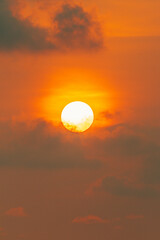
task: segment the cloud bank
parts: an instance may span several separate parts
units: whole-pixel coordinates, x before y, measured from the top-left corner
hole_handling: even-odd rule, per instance
[[[111,134],[111,129],[106,133],[106,137],[102,138],[98,138],[98,134],[94,137],[89,135],[84,138],[73,134],[66,138],[65,133],[59,128],[54,126],[50,123],[40,119],[38,119],[28,124],[23,122],[19,123],[4,122],[0,122],[0,167],[19,168],[44,169],[48,170],[55,169],[92,169],[97,170],[105,167],[106,174],[102,176],[101,181],[91,184],[90,193],[95,192],[102,191],[118,197],[134,197],[139,198],[160,197],[160,191],[159,186],[160,182],[160,150],[158,140],[151,140],[143,136],[136,127],[120,126],[113,128]],[[115,171],[110,171],[113,167]],[[119,174],[115,174],[117,170]]]
[[[83,49],[87,50],[96,49],[102,47],[102,37],[100,25],[97,21],[93,20],[91,15],[82,8],[81,6],[77,5],[64,4],[57,12],[53,14],[52,19],[52,26],[49,28],[44,28],[32,25],[30,21],[26,19],[22,20],[15,17],[10,10],[7,0],[1,0],[0,5],[0,50],[29,50],[34,51],[53,50],[60,51],[68,49]]]
[[[130,197],[141,198],[160,197],[160,149],[159,140],[157,137],[153,137],[153,131],[152,127],[147,129],[140,128],[139,126],[130,126],[126,124],[122,124],[114,126],[104,129],[106,132],[106,137],[102,139],[98,138],[88,140],[93,155],[98,155],[101,157],[102,161],[107,163],[110,167],[111,171],[106,169],[106,174],[91,184],[88,190],[88,194],[98,193],[100,191],[109,194],[113,196],[122,197]],[[157,126],[157,133],[159,129]],[[112,167],[114,170],[113,172]]]
[[[82,145],[78,137],[75,136],[75,139],[72,141],[64,141],[64,137],[61,132],[57,132],[56,128],[51,124],[42,120],[37,120],[28,127],[26,123],[18,123],[14,126],[10,123],[0,123],[0,167],[25,168],[30,168],[37,169],[41,168],[46,169],[79,168],[99,168],[101,165],[100,161],[96,160],[87,160],[84,154]]]

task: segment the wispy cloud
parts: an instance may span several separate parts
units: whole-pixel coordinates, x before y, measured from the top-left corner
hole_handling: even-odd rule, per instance
[[[16,208],[12,208],[6,211],[5,214],[5,215],[9,216],[18,217],[26,217],[27,215],[25,212],[24,208],[22,207],[18,207]]]
[[[100,217],[93,215],[87,215],[89,216],[81,217],[77,217],[71,222],[74,223],[78,223],[89,224],[104,223],[102,224],[106,223],[109,223],[109,220],[100,218]]]

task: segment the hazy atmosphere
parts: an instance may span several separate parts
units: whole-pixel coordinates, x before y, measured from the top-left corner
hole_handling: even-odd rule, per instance
[[[160,220],[160,125],[160,5],[160,0],[84,0],[79,1],[55,0],[0,0],[0,240],[103,240],[158,240],[160,236],[159,224]],[[77,133],[66,129],[63,125],[61,119],[61,112],[67,104],[74,101],[81,101],[87,103],[94,113],[93,123],[86,131]]]

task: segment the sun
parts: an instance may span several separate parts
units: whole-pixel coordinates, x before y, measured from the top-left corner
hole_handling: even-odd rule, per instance
[[[65,106],[61,114],[61,120],[65,128],[73,132],[83,132],[87,130],[92,124],[94,119],[94,115],[92,110],[89,105],[83,102],[79,101],[74,101],[76,102],[72,102]]]

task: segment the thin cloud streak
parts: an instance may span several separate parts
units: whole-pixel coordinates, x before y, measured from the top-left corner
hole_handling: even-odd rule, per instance
[[[109,223],[109,220],[100,218],[100,217],[93,215],[89,215],[85,217],[76,217],[72,222],[72,223],[76,223],[91,224],[98,224],[96,223],[100,224],[104,224]]]

